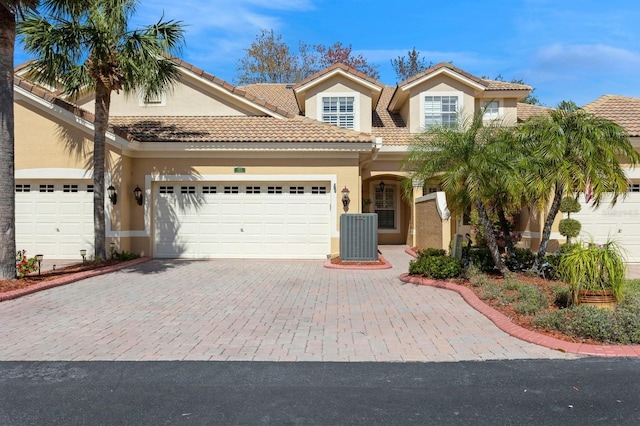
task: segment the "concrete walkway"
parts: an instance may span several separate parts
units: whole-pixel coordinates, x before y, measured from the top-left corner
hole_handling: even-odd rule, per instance
[[[548,349],[510,337],[465,302],[458,294],[440,289],[403,283],[398,278],[407,268],[410,257],[404,253],[405,246],[382,246],[382,254],[395,267],[391,269],[370,271],[326,269],[320,261],[232,260],[191,261],[179,260],[155,260],[134,267],[0,303],[0,360],[143,360],[308,361],[443,361],[544,358],[577,358],[573,355]]]

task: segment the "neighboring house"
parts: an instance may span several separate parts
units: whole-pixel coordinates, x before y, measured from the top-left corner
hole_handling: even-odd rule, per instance
[[[530,86],[480,79],[447,63],[438,64],[396,86],[388,86],[346,66],[335,65],[295,84],[257,84],[241,87],[233,86],[185,62],[179,61],[181,81],[171,90],[155,99],[113,94],[110,127],[107,139],[106,187],[113,185],[117,194],[116,203],[105,198],[107,241],[116,243],[116,248],[159,258],[321,258],[338,254],[342,190],[350,190],[348,213],[377,212],[379,244],[438,245],[448,247],[451,235],[468,229],[462,218],[448,219],[445,200],[437,187],[415,182],[412,197],[403,197],[400,184],[407,174],[400,167],[412,137],[430,125],[457,123],[484,108],[486,119],[515,124],[528,107],[517,102],[530,93]],[[17,246],[32,255],[39,252],[50,258],[79,258],[79,250],[93,251],[93,225],[91,161],[93,126],[93,98],[90,94],[72,104],[27,81],[19,67],[15,76]],[[133,195],[136,187],[143,191],[140,205]],[[426,236],[415,230],[430,229]]]

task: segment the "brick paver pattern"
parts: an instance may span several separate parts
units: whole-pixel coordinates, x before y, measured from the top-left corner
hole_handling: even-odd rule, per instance
[[[512,338],[464,302],[458,294],[445,290],[402,283],[397,276],[407,271],[410,258],[401,246],[382,246],[381,251],[395,267],[385,270],[338,270],[324,268],[321,260],[246,260],[224,259],[201,261],[175,260],[156,260],[127,269],[0,303],[0,360],[142,360],[365,361],[408,362],[576,357]]]

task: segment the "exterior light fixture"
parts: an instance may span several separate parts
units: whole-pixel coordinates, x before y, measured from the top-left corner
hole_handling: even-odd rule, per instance
[[[342,195],[342,202],[344,211],[347,212],[349,207],[350,202],[350,198],[349,196],[350,192],[346,186],[345,186],[343,190],[341,191]]]
[[[42,274],[41,273],[41,264],[43,260],[43,255],[41,254],[36,254],[36,256],[35,257],[38,263],[38,275]]]
[[[381,181],[379,185],[380,191],[380,192],[384,193],[384,189],[386,185],[384,182],[385,181]]]
[[[87,251],[86,249],[81,249],[80,252],[81,257],[82,255],[83,260],[83,264],[85,264],[86,257]]]
[[[117,195],[115,187],[112,185],[110,185],[107,189],[108,196],[113,205],[115,205],[117,202]]]
[[[142,191],[139,187],[138,185],[137,185],[133,192],[134,193],[134,197],[138,205],[142,206],[143,204],[143,198]]]

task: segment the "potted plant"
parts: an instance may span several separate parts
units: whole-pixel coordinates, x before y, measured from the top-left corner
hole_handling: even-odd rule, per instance
[[[625,281],[626,266],[622,247],[614,241],[608,241],[604,244],[596,244],[592,242],[588,244],[578,244],[566,253],[562,255],[558,267],[558,273],[561,279],[571,286],[574,304],[590,304],[602,307],[614,308],[616,301],[622,301],[622,292]]]

